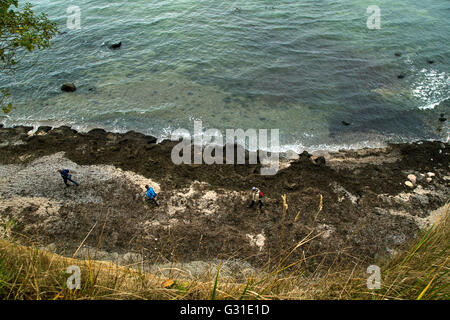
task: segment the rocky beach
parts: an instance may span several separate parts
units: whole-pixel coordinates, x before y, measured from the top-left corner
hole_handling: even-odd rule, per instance
[[[220,259],[224,259],[224,272],[236,275],[273,265],[297,247],[287,258],[287,262],[301,260],[306,270],[316,271],[337,263],[367,265],[382,257],[395,255],[396,250],[415,238],[420,230],[430,227],[448,207],[450,179],[449,168],[449,143],[426,141],[406,144],[391,144],[384,148],[297,154],[290,152],[281,155],[281,170],[274,176],[259,175],[261,164],[227,165],[174,165],[171,160],[171,150],[177,142],[166,140],[158,144],[156,138],[131,131],[124,134],[95,129],[85,133],[66,127],[17,127],[0,129],[0,219],[3,225],[8,222],[12,223],[11,234],[23,244],[36,244],[43,249],[70,257],[112,261],[122,265],[141,266],[149,270],[167,270],[175,268],[186,275],[199,275],[207,269],[215,266]],[[264,193],[263,209],[248,208],[252,186],[258,186]],[[57,170],[69,168],[80,186],[66,187]],[[158,195],[159,207],[145,200],[145,184],[153,186]],[[283,211],[282,195],[286,195],[287,210]],[[306,238],[306,243],[299,245]]]

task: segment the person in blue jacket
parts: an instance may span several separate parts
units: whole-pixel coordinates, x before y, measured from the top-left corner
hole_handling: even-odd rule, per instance
[[[146,195],[148,198],[149,199],[153,201],[157,206],[159,206],[158,202],[156,200],[157,195],[154,190],[153,187],[149,187],[147,184],[145,187],[146,191],[147,189]]]
[[[80,184],[71,179],[71,174],[69,174],[69,169],[65,169],[63,170],[58,170],[58,171],[63,179],[66,186],[68,187],[70,186],[67,181],[69,181],[73,183],[78,186]]]

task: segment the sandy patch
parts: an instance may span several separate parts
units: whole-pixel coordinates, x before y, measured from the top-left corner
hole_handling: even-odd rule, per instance
[[[61,201],[52,201],[48,199],[42,198],[12,197],[14,198],[4,199],[0,200],[0,212],[10,212],[13,217],[17,217],[25,208],[32,206],[37,208],[33,213],[41,217],[46,217],[52,215],[57,214],[61,206]]]
[[[124,171],[111,165],[97,165],[85,166],[79,165],[64,157],[64,152],[60,152],[49,156],[42,157],[26,165],[0,165],[0,202],[18,195],[25,197],[50,199],[72,204],[79,203],[101,203],[102,199],[97,191],[102,189],[105,190],[111,186],[111,182],[120,183],[130,183],[139,187],[144,198],[145,184],[152,185],[156,192],[160,192],[160,184],[150,179],[129,171]],[[72,179],[80,183],[80,187],[72,186],[67,188],[57,170],[68,168],[72,174]]]

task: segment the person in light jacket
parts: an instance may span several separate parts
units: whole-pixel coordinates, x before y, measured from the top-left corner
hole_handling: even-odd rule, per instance
[[[251,203],[249,207],[251,208],[252,207],[257,203],[257,205],[262,209],[263,203],[261,199],[263,198],[263,194],[258,188],[254,187],[252,189],[252,194],[251,192],[252,199]]]

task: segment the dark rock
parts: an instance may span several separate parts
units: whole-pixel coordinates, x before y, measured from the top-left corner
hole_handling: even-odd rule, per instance
[[[320,166],[325,165],[326,161],[324,157],[322,156],[317,157],[314,161],[314,165],[315,164]]]
[[[447,120],[445,117],[441,117],[440,116],[439,121],[444,122]]]
[[[122,135],[126,139],[132,139],[136,140],[144,138],[145,136],[144,134],[131,130],[132,131],[128,131]]]
[[[348,126],[351,124],[345,121],[340,122],[343,124],[341,125]]]
[[[103,137],[107,135],[107,132],[103,129],[99,128],[95,128],[91,130],[87,133],[87,135],[92,136],[99,136]]]
[[[157,142],[157,138],[152,136],[145,136],[144,140],[148,143],[146,144],[155,144]]]
[[[21,134],[25,134],[32,130],[34,128],[30,126],[15,126],[13,127],[15,131],[15,132]]]
[[[405,75],[401,74],[397,76],[398,79],[402,79],[405,78]]]
[[[76,86],[72,83],[68,82],[70,83],[64,83],[61,88],[61,91],[68,92],[72,92],[76,91]]]
[[[0,124],[0,128],[3,128],[5,126],[2,124]]]
[[[302,158],[307,158],[307,159],[311,158],[312,155],[307,152],[308,151],[303,151],[299,156]]]
[[[109,46],[110,49],[116,50],[121,48],[122,42],[117,42],[119,43],[114,43],[110,45]]]
[[[403,55],[399,52],[396,52],[395,55],[396,57],[400,57]]]
[[[433,64],[435,62],[432,60],[428,60],[426,61],[430,64]]]
[[[47,133],[52,130],[52,127],[50,126],[41,126],[37,129],[36,134],[43,133]]]
[[[51,132],[51,134],[61,135],[64,136],[68,136],[72,134],[77,134],[77,132],[76,130],[71,128],[68,126],[60,126],[60,127],[52,129]]]

